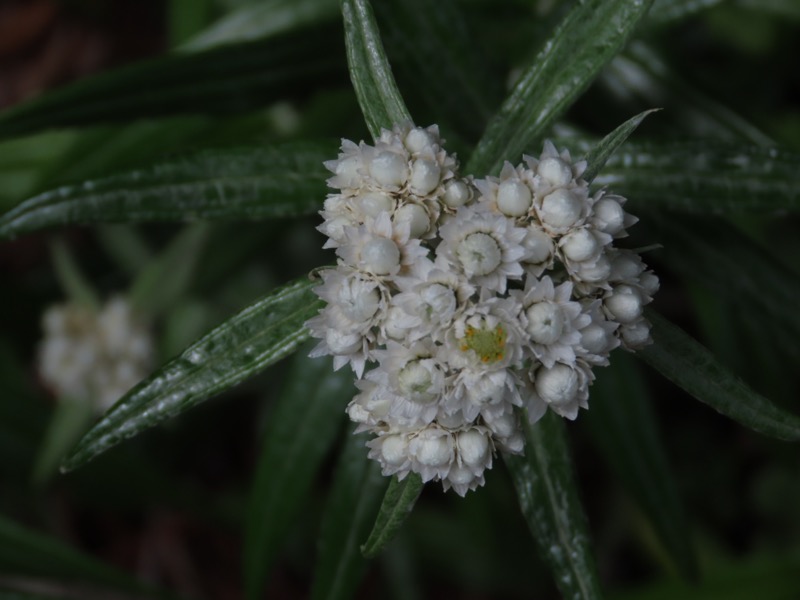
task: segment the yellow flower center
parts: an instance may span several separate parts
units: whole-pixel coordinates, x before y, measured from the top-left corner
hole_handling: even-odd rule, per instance
[[[494,329],[478,329],[472,326],[467,326],[464,339],[462,340],[461,349],[463,351],[471,350],[476,353],[483,363],[491,363],[503,360],[507,337],[507,333],[499,323]]]

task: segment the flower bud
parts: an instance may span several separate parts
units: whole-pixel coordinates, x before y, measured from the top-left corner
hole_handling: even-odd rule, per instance
[[[419,437],[415,440],[417,443],[415,450],[415,458],[422,465],[430,467],[442,467],[447,465],[452,459],[453,450],[452,445],[452,441],[448,435],[440,435],[433,437]]]
[[[549,260],[553,253],[554,244],[552,238],[543,230],[533,223],[526,229],[526,236],[522,243],[526,251],[526,256],[525,261],[534,264],[540,264]]]
[[[575,400],[579,387],[579,380],[578,375],[574,369],[565,364],[556,363],[551,369],[542,368],[537,371],[534,383],[536,391],[541,398],[549,404],[560,406],[569,404]]]
[[[532,195],[530,189],[522,182],[513,179],[504,181],[500,184],[497,193],[497,206],[500,211],[507,216],[512,217],[519,217],[525,215],[528,211],[532,202]]]
[[[456,439],[457,449],[463,463],[469,466],[477,466],[486,463],[486,459],[489,452],[489,441],[487,437],[475,428],[459,433]]]
[[[643,347],[651,343],[650,332],[650,324],[642,318],[638,321],[620,326],[620,334],[625,347],[631,350],[635,350]]]
[[[617,321],[621,323],[630,323],[636,320],[642,315],[643,305],[642,298],[638,290],[628,285],[620,285],[615,288],[611,296],[604,299],[604,306],[613,317]]]
[[[469,235],[461,241],[457,248],[456,253],[468,276],[481,276],[491,273],[501,263],[502,255],[500,247],[490,235],[478,232]]]
[[[551,302],[539,302],[530,306],[526,311],[525,315],[527,319],[526,331],[530,334],[532,340],[539,344],[546,345],[553,344],[561,337],[565,323],[563,312],[559,306]]]
[[[581,338],[581,346],[588,352],[600,356],[604,356],[611,350],[613,343],[613,335],[597,323],[592,323],[580,330]]]
[[[582,228],[573,231],[564,236],[560,241],[560,245],[565,257],[572,261],[579,262],[585,261],[595,256],[601,247],[597,239],[588,228]]]
[[[325,333],[326,342],[330,350],[332,355],[346,355],[356,351],[362,346],[362,336],[357,334],[351,334],[343,332],[333,328],[329,328]]]
[[[465,204],[470,200],[472,195],[469,186],[464,182],[460,180],[451,179],[446,184],[443,198],[444,204],[451,208],[457,208]]]
[[[415,154],[419,154],[428,151],[433,152],[435,145],[435,141],[432,135],[424,129],[420,128],[412,128],[405,137],[404,142],[405,147],[411,152]]]
[[[402,395],[408,398],[410,401],[418,403],[429,403],[438,399],[438,386],[434,385],[433,374],[427,367],[416,360],[407,363],[400,371],[397,376],[398,388]]]
[[[380,185],[392,188],[400,187],[404,185],[408,177],[408,167],[407,160],[399,154],[389,151],[381,151],[371,161],[369,169],[372,176]]]
[[[548,157],[541,159],[538,165],[538,174],[552,186],[566,186],[573,178],[571,167],[569,163],[557,157]]]
[[[593,207],[593,219],[596,229],[613,236],[619,233],[624,229],[625,215],[624,209],[618,200],[614,196],[601,198]]]
[[[390,196],[381,192],[368,192],[359,196],[359,206],[364,215],[372,217],[376,217],[382,212],[390,212],[393,207],[393,202]]]
[[[343,158],[336,163],[335,173],[341,183],[340,188],[358,188],[361,184],[362,178],[359,172],[358,172],[362,165],[360,157],[355,155]]]
[[[412,165],[410,179],[409,183],[411,192],[419,196],[424,196],[431,193],[439,184],[441,176],[441,170],[439,166],[435,161],[428,159],[421,158],[414,161]]]
[[[401,465],[407,458],[408,454],[408,444],[404,436],[400,434],[391,434],[383,437],[381,447],[381,455],[383,459],[388,465],[397,466]]]
[[[566,189],[560,188],[549,194],[544,198],[540,212],[540,217],[543,223],[552,229],[561,232],[565,231],[575,224],[580,217],[583,203],[574,193]]]
[[[409,226],[409,234],[411,238],[419,238],[427,232],[430,226],[430,220],[427,213],[423,207],[417,204],[406,204],[398,209],[395,214],[394,219],[396,223],[404,222],[408,222]]]
[[[386,238],[379,237],[371,240],[365,244],[361,251],[361,257],[364,268],[368,271],[377,275],[387,275],[399,265],[400,257],[400,252],[397,246],[393,240]]]

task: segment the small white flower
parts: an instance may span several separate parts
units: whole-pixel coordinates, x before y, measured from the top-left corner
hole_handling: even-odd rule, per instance
[[[513,296],[508,298],[482,298],[478,303],[469,305],[458,315],[446,337],[443,349],[447,354],[447,362],[456,368],[470,368],[477,371],[488,371],[504,369],[510,367],[518,367],[522,359],[522,341],[524,337],[518,317],[521,307],[519,299]]]
[[[468,204],[472,201],[473,196],[472,187],[467,181],[459,179],[452,179],[445,184],[444,192],[442,197],[442,201],[447,208],[451,209],[455,209]]]
[[[147,375],[154,356],[154,344],[147,324],[139,318],[124,297],[111,298],[98,312],[81,306],[68,304],[50,307],[43,316],[44,337],[39,350],[39,371],[43,381],[59,398],[91,402],[99,412],[106,409]]]
[[[576,357],[575,350],[581,339],[579,331],[590,323],[591,317],[584,313],[580,304],[572,299],[572,284],[568,281],[555,286],[550,276],[544,276],[541,280],[527,279],[525,291],[512,290],[511,294],[519,299],[522,309],[519,316],[521,325],[527,334],[525,345],[536,359],[549,368],[557,361],[569,364],[573,363]]]
[[[440,480],[446,478],[455,459],[455,441],[451,432],[435,424],[432,424],[410,436],[408,449],[413,471],[419,473],[424,483],[435,479]]]
[[[521,454],[524,446],[524,439],[516,411],[508,411],[504,413],[495,415],[486,415],[483,419],[485,425],[492,434],[493,441],[498,449],[513,454]]]
[[[588,387],[593,379],[593,375],[589,366],[580,360],[573,364],[557,363],[550,368],[542,366],[530,374],[533,385],[533,392],[529,399],[529,412],[538,413],[541,409],[535,405],[543,401],[550,409],[562,416],[571,420],[575,419],[580,408],[588,408]]]
[[[603,300],[603,307],[610,319],[623,324],[630,324],[637,320],[642,316],[644,301],[640,292],[635,287],[623,284],[614,287],[613,291],[607,294]]]
[[[345,241],[335,251],[345,264],[361,271],[378,276],[396,275],[402,267],[410,265],[427,254],[426,250],[421,247],[419,240],[409,238],[408,226],[393,226],[389,213],[381,213],[375,219],[367,218],[362,226],[345,228]]]
[[[526,254],[522,261],[522,265],[526,273],[526,277],[538,278],[547,270],[553,267],[554,260],[556,249],[556,243],[537,223],[533,222],[526,227],[526,235],[523,240],[522,244],[525,249]]]
[[[610,235],[615,238],[619,238],[627,236],[626,228],[631,226],[636,223],[638,219],[624,211],[623,206],[626,201],[624,197],[613,194],[606,194],[601,191],[595,198],[592,215],[589,220],[593,227],[597,230]]]
[[[508,279],[520,279],[523,273],[520,262],[525,258],[526,251],[522,243],[526,234],[525,230],[514,226],[513,221],[503,216],[463,206],[451,220],[442,225],[439,231],[442,241],[436,250],[437,255],[453,267],[466,275],[470,282],[477,286],[503,293],[506,289]]]

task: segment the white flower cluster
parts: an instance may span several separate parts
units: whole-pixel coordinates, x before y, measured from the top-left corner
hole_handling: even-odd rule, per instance
[[[43,315],[44,338],[39,349],[39,372],[44,383],[60,398],[75,401],[90,401],[100,413],[108,408],[148,373],[154,354],[153,341],[149,329],[138,319],[125,299],[118,297],[112,299],[98,312],[84,306],[69,304],[52,306]]]
[[[321,271],[322,284],[315,291],[328,305],[306,324],[319,342],[311,356],[333,355],[335,369],[349,363],[358,377],[358,393],[347,410],[360,431],[371,430],[370,456],[381,463],[384,475],[419,473],[424,481],[437,480],[462,495],[480,485],[497,449],[512,453],[523,452],[519,410],[524,406],[533,422],[549,409],[571,420],[586,406],[593,366],[607,365],[610,351],[619,345],[632,350],[649,342],[649,324],[641,313],[659,284],[636,253],[612,247],[636,219],[623,211],[624,198],[601,191],[592,196],[580,176],[586,166],[547,142],[540,158],[525,157],[522,166],[505,165],[500,176],[474,180],[459,175],[457,160],[442,149],[437,127],[420,128],[407,125],[384,130],[374,146],[344,140],[338,159],[325,164],[334,174],[327,183],[339,191],[326,198],[321,228],[338,257],[338,267]]]

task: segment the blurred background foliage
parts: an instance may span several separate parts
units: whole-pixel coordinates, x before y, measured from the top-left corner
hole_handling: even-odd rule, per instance
[[[295,510],[280,506],[280,493],[257,481],[267,453],[273,461],[292,445],[275,427],[280,395],[313,398],[315,389],[293,389],[292,372],[326,374],[298,355],[195,410],[128,441],[68,475],[32,476],[57,405],[36,377],[36,352],[43,309],[65,297],[48,249],[55,238],[66,244],[85,278],[103,296],[149,283],[162,363],[212,327],[281,284],[329,261],[311,209],[264,221],[256,203],[245,205],[233,220],[214,220],[185,252],[194,225],[169,223],[177,218],[144,210],[133,225],[100,221],[124,221],[125,208],[90,225],[26,232],[0,247],[0,598],[242,598],[307,598],[318,551],[316,539],[338,458],[328,447],[344,445],[350,430],[340,418],[348,393],[339,383],[338,409],[295,424],[309,445],[319,438],[317,464]],[[798,216],[800,149],[800,4],[795,0],[657,0],[632,39],[555,126],[551,135],[578,154],[641,110],[658,107],[611,159],[596,181],[612,184],[628,172],[630,210],[641,218],[629,246],[660,244],[645,257],[664,282],[653,306],[705,344],[721,362],[776,405],[798,414],[800,243]],[[0,212],[43,193],[70,194],[68,186],[120,174],[210,151],[312,140],[333,155],[337,138],[369,139],[347,72],[338,2],[327,0],[150,0],[146,1],[34,0],[0,2],[0,137]],[[754,433],[700,405],[635,358],[615,355],[592,389],[591,407],[566,427],[603,587],[611,600],[800,598],[800,457],[797,447]],[[573,3],[555,0],[451,0],[432,10],[424,0],[374,0],[377,21],[401,92],[417,124],[437,123],[463,164],[524,64],[534,56]],[[498,460],[484,487],[463,499],[427,488],[397,538],[366,569],[356,594],[361,598],[555,598],[560,596],[526,529],[507,471]],[[279,544],[253,551],[261,501],[288,512]],[[680,185],[669,178],[687,167],[719,179],[731,202],[720,201],[701,179]],[[653,423],[640,437],[649,447],[627,447],[609,431]],[[751,167],[774,175],[775,201],[746,178]],[[706,150],[727,141],[749,148],[718,163]],[[675,484],[653,481],[652,463],[671,473]],[[470,69],[469,81],[455,81],[463,71],[449,67],[454,55]],[[772,162],[755,149],[776,146],[783,153]],[[207,168],[236,169],[228,154]]]

